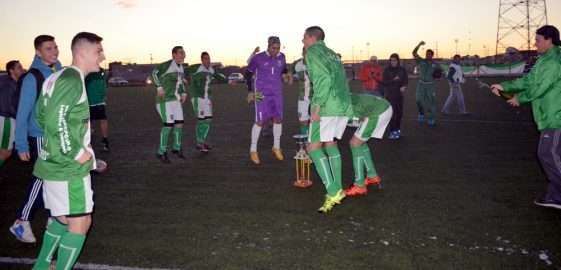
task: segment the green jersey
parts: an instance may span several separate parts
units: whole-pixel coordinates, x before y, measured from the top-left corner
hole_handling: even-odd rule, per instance
[[[517,93],[518,100],[522,103],[531,102],[534,119],[539,130],[550,129],[557,129],[561,128],[561,49],[558,47],[549,48],[543,55],[541,55],[536,63],[532,68],[529,74],[519,79],[501,83],[502,86],[506,92]]]
[[[299,84],[299,100],[308,101],[312,96],[312,85],[309,78],[307,68],[305,64],[303,59],[300,59],[292,65],[292,73],[296,74],[298,76]]]
[[[213,79],[215,79],[221,82],[227,82],[227,78],[223,74],[215,72],[215,70],[211,67],[208,68],[201,64],[193,66],[190,70],[191,78],[189,87],[188,91],[191,98],[197,97],[198,98],[208,98],[211,96],[211,92],[210,85]]]
[[[71,66],[52,74],[45,82],[40,96],[36,104],[37,123],[44,132],[42,145],[34,169],[33,174],[42,179],[65,181],[65,179],[87,176],[94,165],[94,153],[90,143],[89,105],[83,75],[78,68]],[[89,152],[93,158],[83,164],[79,164],[77,160],[84,152]]]
[[[157,88],[163,88],[165,95],[162,97],[156,97],[157,103],[169,101],[179,100],[181,95],[185,95],[185,89],[183,80],[185,77],[185,70],[182,64],[177,64],[174,60],[170,60],[156,66],[152,73],[152,80]]]
[[[415,59],[419,69],[418,68],[419,74],[419,80],[425,82],[432,82],[434,81],[433,74],[436,68],[436,64],[431,60],[431,61],[421,58],[418,54],[419,45],[413,50],[413,55]]]
[[[107,89],[106,76],[106,72],[101,68],[99,72],[91,73],[86,76],[85,81],[88,100],[90,106],[100,105],[104,105],[106,101],[106,93]]]
[[[350,92],[344,68],[339,58],[336,53],[327,47],[323,41],[318,41],[307,49],[306,61],[309,77],[313,85],[313,96],[311,100],[311,111],[318,105],[320,108],[320,116],[345,116],[350,117],[352,114],[352,109]]]
[[[361,95],[357,94],[353,94],[351,95],[353,110],[353,117],[356,118],[366,118],[364,117],[372,118],[376,117],[380,115],[384,112],[390,107],[390,103],[383,98],[371,95],[367,95],[365,94]]]

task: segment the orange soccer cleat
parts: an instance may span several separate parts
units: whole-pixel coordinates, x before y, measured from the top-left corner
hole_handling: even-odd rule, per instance
[[[382,184],[381,186],[382,179],[378,176],[376,176],[371,178],[367,177],[365,179],[365,184],[366,186],[371,185],[377,185],[378,190],[379,189],[382,189]]]
[[[344,191],[346,196],[353,196],[366,195],[368,191],[367,186],[361,187],[355,184],[352,185],[352,186]]]

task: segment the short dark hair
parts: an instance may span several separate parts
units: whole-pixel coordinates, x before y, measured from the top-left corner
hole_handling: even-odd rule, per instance
[[[453,59],[456,58],[460,58],[461,60],[461,56],[459,54],[455,54],[453,57]]]
[[[8,76],[11,76],[11,70],[15,69],[16,65],[20,63],[19,60],[12,60],[8,62],[7,63],[5,67],[6,70],[8,74]]]
[[[208,52],[204,51],[203,53],[202,51],[200,58],[201,56],[201,61],[204,55],[205,57],[205,55],[210,57]]]
[[[312,27],[308,27],[305,32],[307,35],[315,37],[318,40],[324,40],[325,38],[325,34],[322,28],[318,26],[310,26]]]
[[[103,39],[103,38],[93,33],[87,32],[80,32],[74,36],[71,42],[71,49],[74,50],[76,45],[80,42],[85,41],[89,43],[95,44],[99,44]]]
[[[48,35],[38,35],[34,40],[34,47],[35,49],[39,49],[45,41],[46,42],[53,41],[56,39],[52,36]]]
[[[176,46],[172,48],[172,53],[174,54],[178,52],[179,50],[183,50],[183,47],[181,46]]]
[[[551,25],[547,25],[540,27],[535,33],[542,36],[546,39],[551,39],[554,46],[561,46],[560,34],[559,30],[555,27]]]
[[[432,49],[428,49],[427,51],[426,49],[426,53],[431,53],[434,57],[434,51]]]
[[[390,61],[392,57],[393,58],[394,58],[398,60],[399,63],[400,59],[400,58],[398,54],[396,53],[392,53],[390,56]]]

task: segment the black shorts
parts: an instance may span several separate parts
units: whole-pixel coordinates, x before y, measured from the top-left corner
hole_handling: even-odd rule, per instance
[[[107,106],[103,105],[96,105],[94,106],[90,106],[90,119],[93,120],[107,120],[106,112],[105,107]]]

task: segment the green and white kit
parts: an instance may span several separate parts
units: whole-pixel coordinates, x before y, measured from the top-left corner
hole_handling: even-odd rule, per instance
[[[38,125],[43,129],[44,133],[37,160],[35,164],[33,174],[38,177],[44,179],[44,193],[45,207],[49,209],[53,216],[61,216],[92,213],[93,207],[93,194],[89,179],[90,171],[96,167],[94,152],[90,144],[90,131],[89,108],[83,73],[76,67],[72,66],[63,69],[49,76],[43,85],[42,93],[37,102],[36,108]],[[91,155],[91,159],[82,164],[77,161],[86,151]]]

